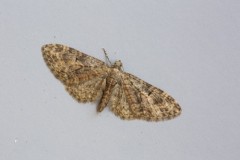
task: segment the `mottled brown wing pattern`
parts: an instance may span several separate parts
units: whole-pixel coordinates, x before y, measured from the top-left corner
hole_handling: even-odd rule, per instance
[[[112,96],[110,100],[110,106],[111,110],[115,113],[115,115],[119,116],[123,119],[141,119],[149,121],[157,121],[171,119],[181,114],[181,109],[178,103],[170,96],[165,92],[132,75],[128,73],[123,73],[121,77],[122,77],[121,85],[116,85],[113,91]]]
[[[77,101],[82,102],[93,102],[101,98],[102,94],[102,92],[104,89],[106,84],[106,80],[104,78],[100,78],[98,77],[96,78],[95,78],[90,81],[85,81],[81,83],[67,86],[65,86],[66,89],[72,97],[74,97]]]
[[[42,48],[43,57],[47,65],[55,76],[58,79],[65,85],[66,89],[74,98],[80,102],[87,102],[94,101],[100,97],[104,88],[106,82],[105,79],[109,71],[109,67],[105,65],[105,63],[93,57],[87,55],[81,52],[69,47],[63,45],[57,44],[46,44]]]
[[[141,119],[149,121],[157,121],[171,119],[181,114],[181,109],[178,103],[173,98],[163,91],[153,86],[131,74],[122,71],[122,65],[121,61],[116,61],[112,66],[108,66],[103,62],[74,49],[60,44],[49,44],[43,46],[42,49],[43,57],[47,65],[58,80],[59,79],[64,85],[70,95],[80,102],[92,102],[101,98],[96,111],[100,112],[108,105],[115,114],[123,119]]]

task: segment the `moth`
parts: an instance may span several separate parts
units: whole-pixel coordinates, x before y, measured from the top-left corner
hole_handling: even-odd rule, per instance
[[[104,62],[77,50],[67,46],[59,44],[47,44],[42,47],[42,54],[45,62],[56,78],[62,82],[69,94],[79,102],[92,102],[100,100],[97,108],[97,112],[101,112],[107,105],[114,114],[122,119],[132,120],[133,119],[138,119],[150,121],[158,121],[171,119],[181,114],[181,108],[177,102],[172,97],[162,90],[152,85],[129,73],[123,71],[122,61],[118,60],[113,64],[108,64]],[[104,52],[108,60],[106,52]]]

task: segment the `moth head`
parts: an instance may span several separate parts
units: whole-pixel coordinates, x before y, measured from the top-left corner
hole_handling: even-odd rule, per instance
[[[123,68],[121,60],[116,60],[118,61],[115,61],[112,67],[115,68],[120,69],[118,70],[122,70],[122,66]]]

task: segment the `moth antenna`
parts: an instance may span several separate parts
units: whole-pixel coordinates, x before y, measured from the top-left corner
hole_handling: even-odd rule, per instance
[[[112,64],[105,49],[103,47],[102,49],[105,55],[105,57],[107,60],[107,61],[111,66]]]
[[[124,71],[124,68],[122,64],[121,68],[122,66],[122,71]]]

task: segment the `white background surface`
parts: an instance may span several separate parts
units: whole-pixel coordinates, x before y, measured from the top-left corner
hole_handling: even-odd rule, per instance
[[[170,160],[189,159],[202,160],[212,159],[223,160],[227,159],[236,160],[240,157],[240,121],[240,52],[240,4],[239,0],[158,0],[127,0],[123,1],[109,0],[74,1],[60,0],[56,1],[50,0],[32,1],[0,0],[0,98],[0,160],[77,160],[81,159],[102,160],[148,160]],[[47,43],[61,43],[75,48],[100,59],[105,60],[101,48],[106,48],[112,60],[121,59],[124,64],[125,71],[129,72],[166,91],[171,95],[181,104],[183,111],[182,115],[174,120],[156,123],[140,121],[124,121],[114,116],[107,108],[101,114],[96,114],[96,104],[80,104],[73,100],[64,89],[63,85],[54,78],[44,63],[40,50],[41,46]]]

